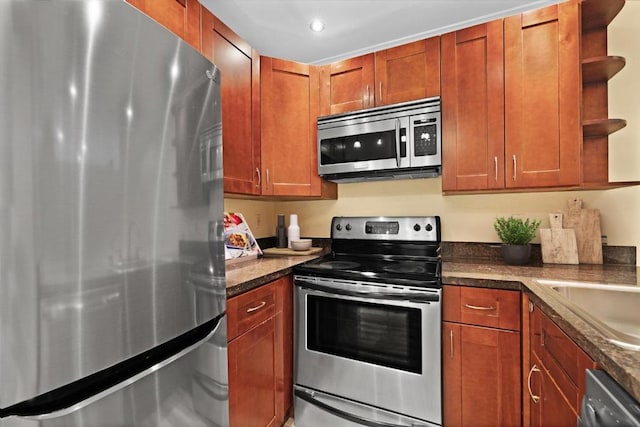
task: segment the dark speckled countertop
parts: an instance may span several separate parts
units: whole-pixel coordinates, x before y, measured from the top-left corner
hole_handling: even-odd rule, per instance
[[[571,311],[563,302],[562,298],[546,287],[537,283],[535,279],[545,279],[632,285],[639,286],[639,270],[636,266],[622,265],[587,265],[571,266],[567,265],[511,266],[498,263],[486,262],[479,263],[444,261],[443,266],[443,284],[521,290],[527,293],[532,301],[546,314],[551,318],[592,358],[631,394],[640,402],[640,352],[620,348],[606,341],[603,336]],[[235,296],[291,273],[294,266],[319,257],[312,256],[267,257],[250,260],[226,266],[227,297]]]
[[[606,265],[547,265],[536,267],[518,267],[495,264],[483,264],[443,262],[443,284],[522,290],[527,293],[532,301],[546,314],[593,359],[632,395],[640,402],[640,351],[627,350],[610,343],[597,331],[570,310],[557,293],[546,286],[537,283],[536,279],[543,279],[631,285],[640,286],[638,268],[634,266]]]
[[[284,276],[290,274],[294,266],[317,258],[319,255],[311,255],[307,256],[288,256],[255,258],[226,265],[226,286],[228,298],[235,296]]]

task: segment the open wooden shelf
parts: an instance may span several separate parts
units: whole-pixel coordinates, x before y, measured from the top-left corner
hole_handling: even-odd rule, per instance
[[[599,120],[589,120],[583,122],[583,138],[598,137],[607,136],[625,127],[627,123],[625,119],[603,119]]]
[[[619,12],[625,4],[625,0],[584,0],[582,3],[582,31],[588,31],[594,29],[608,26]]]
[[[587,58],[582,61],[582,70],[583,84],[586,84],[600,82],[606,82],[624,68],[626,61],[624,57],[616,56],[603,56],[599,57]]]

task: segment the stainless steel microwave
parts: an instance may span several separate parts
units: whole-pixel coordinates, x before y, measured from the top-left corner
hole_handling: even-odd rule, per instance
[[[441,172],[441,122],[440,97],[434,97],[420,100],[318,118],[318,171],[323,178],[337,182],[355,182],[369,180],[418,178],[439,176]]]

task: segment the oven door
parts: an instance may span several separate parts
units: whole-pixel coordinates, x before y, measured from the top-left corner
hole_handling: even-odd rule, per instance
[[[318,143],[319,175],[326,175],[351,172],[384,170],[410,167],[409,153],[407,149],[407,133],[409,122],[407,117],[400,117],[357,123],[341,124],[334,127],[319,127],[318,134]]]
[[[296,276],[295,281],[296,320],[295,325],[295,385],[319,391],[441,425],[441,289],[405,288],[381,284]]]

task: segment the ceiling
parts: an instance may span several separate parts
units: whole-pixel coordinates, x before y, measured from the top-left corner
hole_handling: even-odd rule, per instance
[[[479,23],[560,2],[565,0],[201,0],[202,4],[263,55],[320,65],[444,33]],[[325,31],[315,34],[308,27],[313,18],[321,18],[325,23]]]

